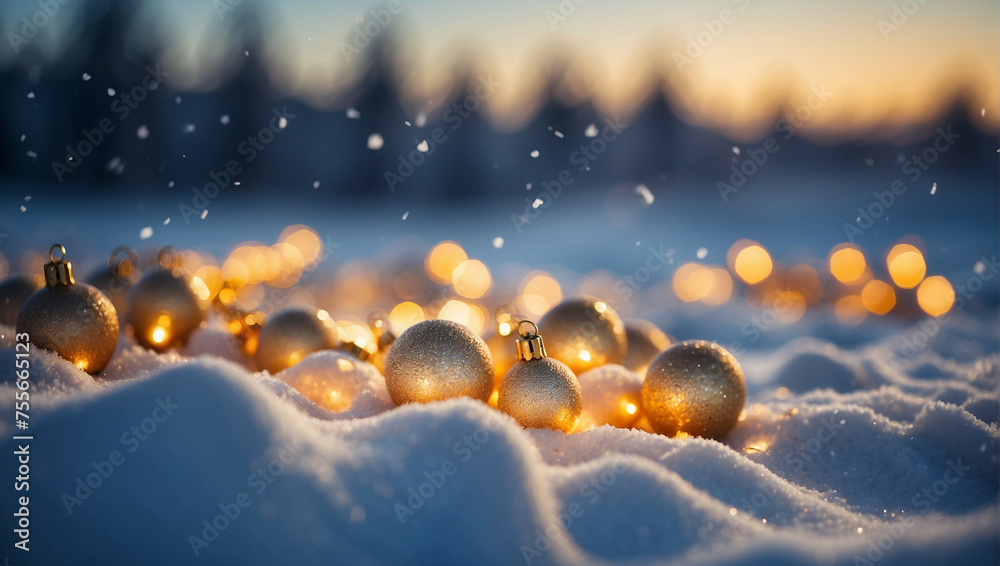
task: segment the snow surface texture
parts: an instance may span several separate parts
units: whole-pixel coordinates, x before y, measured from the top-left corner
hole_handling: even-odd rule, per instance
[[[980,327],[943,330],[928,349],[901,363],[890,360],[878,342],[848,351],[816,338],[798,338],[775,350],[741,355],[749,386],[745,417],[723,443],[695,438],[673,439],[642,431],[601,426],[572,436],[548,430],[526,430],[484,404],[466,399],[394,408],[372,367],[358,362],[357,372],[328,377],[354,393],[349,410],[329,413],[277,378],[249,372],[214,330],[199,331],[182,354],[156,355],[123,340],[102,378],[95,380],[49,352],[32,352],[30,554],[13,550],[15,493],[6,479],[16,476],[12,418],[0,422],[4,492],[2,540],[11,564],[567,564],[608,563],[765,564],[776,563],[831,564],[998,563],[998,388],[1000,357],[989,343],[966,356],[950,345],[971,335],[996,336],[996,323],[978,323]],[[286,379],[333,367],[341,355],[322,351],[287,371]],[[0,367],[14,367],[11,329],[0,327]],[[14,405],[11,372],[4,372],[0,403]]]

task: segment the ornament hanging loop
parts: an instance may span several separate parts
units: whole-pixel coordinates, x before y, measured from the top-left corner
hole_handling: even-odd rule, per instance
[[[173,246],[166,246],[159,251],[156,259],[161,268],[172,271],[178,270],[183,267],[183,255]]]
[[[135,267],[138,263],[138,253],[133,249],[124,245],[120,245],[114,249],[108,259],[108,266],[121,277],[127,277],[131,275]],[[124,254],[121,259],[118,258]]]
[[[369,314],[368,320],[369,328],[372,332],[377,342],[378,351],[387,350],[395,340],[397,336],[392,332],[390,323],[386,315],[379,311],[375,311]]]
[[[43,271],[47,287],[67,286],[75,284],[71,263],[65,260],[66,251],[64,246],[55,243],[49,250],[50,262],[45,265]],[[56,250],[59,250],[59,258],[56,260]]]
[[[517,330],[521,338],[516,341],[517,347],[517,357],[522,360],[529,361],[543,359],[547,357],[543,341],[541,337],[538,333],[538,328],[536,324],[529,320],[522,320],[518,322]],[[533,330],[527,333],[524,328],[524,324],[529,324]]]

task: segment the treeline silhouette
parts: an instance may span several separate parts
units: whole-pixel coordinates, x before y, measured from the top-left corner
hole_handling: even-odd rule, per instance
[[[412,112],[406,112],[391,66],[399,51],[391,25],[357,56],[363,73],[329,108],[320,109],[278,94],[262,58],[269,46],[264,27],[269,18],[263,6],[246,1],[224,19],[213,40],[225,56],[218,64],[223,78],[208,92],[183,92],[174,88],[162,60],[166,47],[160,28],[140,21],[142,1],[91,0],[74,13],[87,15],[58,60],[48,60],[39,47],[45,28],[0,67],[0,183],[7,185],[50,185],[72,191],[175,193],[184,196],[214,180],[240,184],[240,191],[278,190],[324,198],[379,198],[393,192],[413,199],[462,199],[485,196],[557,179],[567,169],[585,186],[632,183],[654,183],[669,178],[698,179],[707,190],[716,190],[716,180],[729,180],[732,167],[747,157],[733,154],[734,142],[718,132],[694,125],[668,96],[667,76],[628,123],[627,131],[609,143],[604,133],[614,118],[600,115],[591,103],[566,104],[555,93],[568,65],[552,64],[539,112],[517,132],[500,132],[483,113],[469,109],[482,98],[483,80],[468,67],[455,66],[455,88],[448,101],[421,126]],[[864,168],[868,159],[878,167],[899,169],[900,157],[918,152],[934,138],[936,125],[950,126],[964,137],[936,167],[964,170],[996,171],[995,134],[983,132],[970,123],[968,109],[959,95],[945,117],[922,128],[923,135],[904,144],[859,139],[823,146],[798,136],[781,140],[781,155],[768,166],[768,174],[800,169],[817,172]],[[0,23],[0,29],[18,31],[21,19]],[[597,127],[597,137],[586,135],[591,123]],[[786,110],[775,107],[776,122]]]

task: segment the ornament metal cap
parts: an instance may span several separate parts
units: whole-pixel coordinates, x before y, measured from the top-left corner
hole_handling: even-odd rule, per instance
[[[391,331],[389,319],[383,313],[375,311],[369,314],[368,320],[369,326],[376,340],[378,351],[387,350],[392,344],[396,338],[395,334]]]
[[[44,265],[44,275],[47,287],[67,286],[75,284],[71,263],[64,260],[66,252],[65,247],[59,244],[55,244],[49,249],[50,262]],[[60,251],[60,257],[56,260],[55,253],[57,249]]]
[[[525,361],[539,360],[547,357],[543,341],[541,337],[538,333],[538,327],[534,322],[527,320],[523,320],[518,323],[518,332],[521,338],[516,341],[518,358]],[[525,323],[530,324],[534,331],[526,333],[522,328]]]

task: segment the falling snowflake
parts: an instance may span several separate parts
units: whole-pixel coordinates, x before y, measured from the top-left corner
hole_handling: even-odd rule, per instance
[[[227,114],[221,115],[219,120],[222,125],[228,125],[230,122],[230,116]]]
[[[731,148],[733,153],[737,155],[740,155],[740,149],[738,146],[734,146]]]
[[[532,188],[532,183],[528,182],[527,184],[526,182],[526,190],[530,191]]]
[[[554,135],[559,138],[564,138],[564,134],[561,132],[557,130],[555,132],[554,130]]]
[[[312,188],[314,189],[318,189],[320,185],[320,182],[321,181],[317,180],[312,183]]]
[[[372,133],[368,138],[367,143],[367,147],[372,150],[378,150],[382,148],[384,144],[384,140],[382,136],[378,133]]]
[[[409,211],[406,211],[402,216],[402,220],[406,220],[409,214]]]
[[[499,237],[495,237],[492,241],[493,247],[497,249],[501,249],[502,248],[504,243],[504,239],[503,238],[498,236]]]
[[[593,138],[597,136],[599,132],[597,126],[593,124],[588,125],[585,131],[585,136],[589,138]]]
[[[207,217],[208,211],[206,208],[205,210],[203,210],[200,216],[201,219],[205,219]]]
[[[82,80],[84,81],[88,81],[91,79],[91,75],[90,75],[86,72],[82,74]]]
[[[107,94],[110,96],[115,96],[116,92],[114,88],[110,88],[110,86],[107,90]]]
[[[346,111],[347,118],[352,119],[358,119],[361,117],[361,113],[356,109],[350,106]]]
[[[140,239],[144,240],[150,238],[153,234],[153,230],[151,226],[147,226],[140,230]]]
[[[426,140],[423,140],[416,146],[418,151],[426,153],[429,149],[429,146]]]
[[[168,225],[170,223],[171,219],[169,217],[164,220],[163,225]]]
[[[654,201],[654,196],[647,186],[640,184],[634,188],[635,193],[641,196],[643,200],[643,206],[647,206],[651,205]]]
[[[29,99],[33,99],[35,98],[35,94],[33,92],[29,92],[27,95],[28,100]]]
[[[530,154],[531,157],[533,158],[537,158],[539,155],[539,151],[537,150],[533,150]]]
[[[196,130],[196,126],[195,125],[190,123],[186,123],[183,127],[183,132],[186,134],[192,133]]]
[[[930,192],[931,196],[935,194],[937,189],[937,185],[935,181],[932,185]]]
[[[149,134],[149,128],[145,125],[140,125],[137,130],[137,137],[143,140],[148,138]]]
[[[33,159],[37,157],[37,156],[36,152],[30,150],[25,154],[29,157]]]
[[[416,117],[414,123],[419,128],[423,127],[426,123],[427,117],[425,113],[419,112]]]

